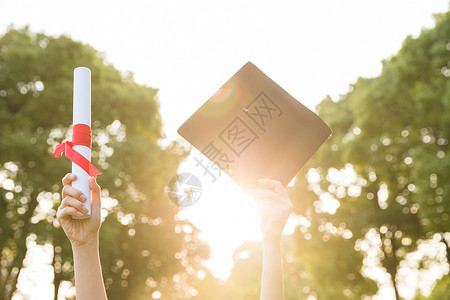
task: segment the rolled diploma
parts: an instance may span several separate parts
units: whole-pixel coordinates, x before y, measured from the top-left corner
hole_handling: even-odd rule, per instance
[[[91,127],[91,73],[89,68],[83,67],[78,67],[74,69],[74,82],[73,105],[73,125],[80,124],[85,124]],[[77,176],[76,180],[72,182],[73,187],[81,191],[85,195],[87,199],[83,205],[90,211],[81,217],[72,217],[75,219],[84,219],[90,217],[91,213],[91,195],[88,181],[90,177],[86,171],[74,163],[72,163],[72,173]],[[88,160],[91,161],[91,149],[88,147],[80,145],[76,145],[72,148],[82,155]]]

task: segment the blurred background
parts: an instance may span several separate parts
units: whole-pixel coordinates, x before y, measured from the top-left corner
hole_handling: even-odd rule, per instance
[[[163,191],[172,177],[180,171],[197,172],[191,158],[199,153],[177,135],[176,129],[247,61],[251,61],[283,88],[325,120],[334,132],[287,188],[295,208],[286,225],[282,244],[286,299],[449,299],[450,223],[450,164],[448,140],[450,136],[450,18],[449,0],[369,1],[352,0],[288,1],[127,1],[0,1],[0,299],[74,299],[72,249],[55,217],[60,202],[61,178],[70,171],[71,161],[51,157],[55,145],[71,137],[73,68],[86,65],[92,72],[92,120],[93,138],[92,161],[104,173],[97,179],[102,187],[103,203],[100,253],[108,299],[259,299],[261,255],[258,221],[253,204],[228,177],[223,176],[214,183],[199,174],[203,189],[201,199],[194,206],[182,209],[172,204]]]

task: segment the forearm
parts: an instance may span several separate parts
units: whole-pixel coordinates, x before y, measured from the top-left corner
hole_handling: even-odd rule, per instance
[[[98,245],[98,238],[81,246],[73,246],[74,264],[76,295],[78,300],[98,300],[107,299],[101,268]]]
[[[261,289],[260,300],[280,300],[284,299],[284,295],[283,278],[282,267],[281,248],[279,242],[263,242],[263,257],[262,270]]]

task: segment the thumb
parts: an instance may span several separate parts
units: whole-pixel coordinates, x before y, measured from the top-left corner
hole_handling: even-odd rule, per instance
[[[96,206],[101,207],[101,189],[99,185],[97,183],[95,177],[90,177],[89,180],[89,186],[92,192],[91,205],[92,207]]]

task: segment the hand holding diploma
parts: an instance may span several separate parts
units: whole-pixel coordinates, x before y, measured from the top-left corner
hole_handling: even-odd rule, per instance
[[[89,180],[89,186],[92,196],[92,200],[90,205],[91,211],[91,218],[80,219],[87,211],[84,205],[88,198],[80,191],[71,185],[76,179],[76,175],[69,173],[63,179],[62,201],[57,213],[57,219],[71,243],[74,257],[74,264],[76,295],[78,300],[98,300],[107,299],[106,292],[104,286],[100,263],[98,238],[99,230],[101,223],[101,190],[96,181],[92,176]],[[71,218],[76,216],[77,219]]]
[[[54,151],[53,156],[57,158],[61,157],[63,151],[67,157],[72,161],[72,173],[76,175],[77,179],[73,183],[74,187],[84,193],[86,199],[83,205],[88,211],[81,216],[72,215],[73,218],[86,218],[90,216],[90,201],[91,203],[88,180],[90,176],[95,176],[102,173],[90,162],[91,158],[91,74],[89,69],[85,67],[77,67],[74,71],[73,117],[73,134],[72,141],[67,141],[58,145]]]
[[[101,222],[101,209],[100,188],[95,179],[91,177],[89,180],[89,187],[92,192],[91,211],[91,218],[82,220],[72,218],[72,216],[80,218],[89,211],[83,206],[87,199],[86,195],[71,185],[76,179],[76,175],[69,173],[62,179],[63,186],[62,193],[62,201],[57,213],[57,218],[73,247],[82,246],[91,241],[98,239],[98,234]]]

